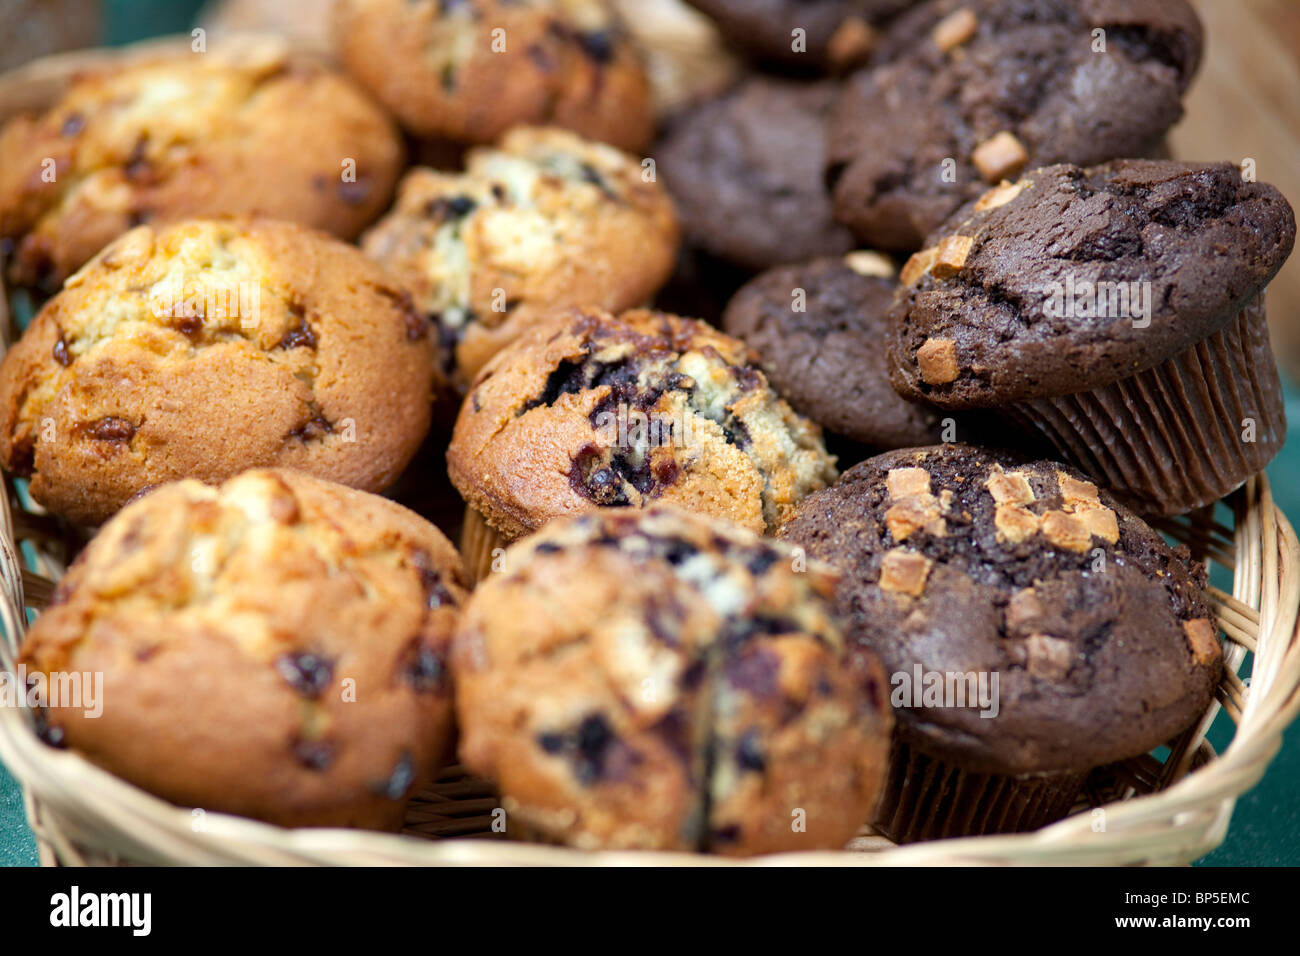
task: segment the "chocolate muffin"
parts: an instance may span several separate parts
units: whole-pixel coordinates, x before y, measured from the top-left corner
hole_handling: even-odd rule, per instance
[[[1202,37],[1200,24],[1186,0],[932,0],[901,16],[886,32],[871,68],[855,75],[836,104],[829,125],[827,181],[833,188],[836,216],[872,247],[910,251],[962,204],[1027,168],[1065,162],[1089,165],[1117,158],[1149,155],[1182,113],[1181,99],[1199,63]]]
[[[850,640],[879,655],[890,678],[897,722],[892,769],[873,824],[896,841],[1035,829],[1068,813],[1089,770],[1163,746],[1197,721],[1211,701],[1222,671],[1221,641],[1203,595],[1206,573],[1105,492],[1064,466],[957,444],[891,452],[854,466],[834,487],[808,498],[780,536],[839,569],[844,577],[837,596]]]
[[[641,150],[654,133],[651,95],[641,59],[617,14],[606,0],[337,0],[334,24],[338,58],[416,136],[488,144],[516,123],[556,125],[627,150]]]
[[[288,54],[282,43],[229,42],[206,52],[141,57],[79,78],[43,115],[17,117],[0,129],[0,240],[13,244],[10,281],[51,291],[115,237],[140,223],[163,224],[190,217],[254,215],[294,221],[352,239],[387,206],[404,158],[397,130],[385,113],[347,79],[302,56]]]
[[[813,70],[841,70],[858,64],[869,56],[877,40],[876,27],[907,6],[911,0],[689,0],[691,5],[713,17],[728,40],[755,57],[776,65]]]
[[[99,715],[60,705],[41,712],[43,734],[49,742],[73,749],[110,772],[172,803],[256,818],[287,826],[399,828],[408,799],[432,778],[452,743],[452,703],[445,663],[458,606],[465,596],[457,552],[433,526],[391,502],[285,469],[247,472],[216,488],[192,480],[168,484],[135,501],[108,523],[77,559],[23,642],[19,659],[38,680],[72,672],[102,675]]]
[[[250,467],[287,466],[372,492],[388,487],[407,464],[428,429],[436,370],[429,326],[382,271],[352,246],[300,226],[264,220],[195,220],[158,231],[142,225],[120,238],[68,280],[63,291],[48,302],[0,364],[0,460],[9,472],[31,477],[30,494],[46,508],[75,522],[100,523],[145,487],[185,477],[218,482]]]
[[[747,346],[698,321],[639,309],[616,317],[603,311],[572,309],[555,317],[497,355],[481,372],[461,409],[447,455],[450,478],[469,505],[464,546],[472,573],[481,573],[494,548],[539,528],[551,518],[598,508],[641,508],[658,501],[729,519],[754,532],[772,531],[801,498],[835,480],[834,459],[826,454],[819,427],[797,415],[772,389]]]
[[[959,211],[927,240],[927,248],[909,261],[892,315],[891,365],[899,393],[949,409],[990,407],[1048,438],[1067,458],[1144,511],[1171,514],[1210,503],[1229,492],[1273,459],[1286,434],[1283,399],[1263,312],[1263,288],[1291,253],[1296,227],[1291,207],[1273,186],[1245,181],[1236,166],[1129,160],[1089,169],[1063,165],[1031,171]]]
[[[802,567],[789,549],[714,519],[658,507],[642,512],[606,512],[556,521],[506,552],[503,571],[480,585],[467,605],[452,647],[462,762],[498,782],[507,814],[546,837],[581,848],[697,850],[733,855],[843,847],[863,823],[877,797],[888,748],[889,716],[880,664],[868,655],[849,657],[829,607],[836,577],[815,561]]]
[[[830,430],[879,449],[929,444],[941,439],[939,417],[931,407],[900,398],[890,385],[887,359],[888,313],[898,283],[892,261],[876,253],[861,250],[840,258],[826,258],[767,271],[743,287],[730,302],[722,319],[726,331],[754,347],[773,386],[800,412]]]
[[[687,239],[713,255],[751,270],[849,251],[854,245],[849,231],[835,222],[822,180],[825,120],[836,91],[831,82],[803,83],[754,76],[746,80],[722,98],[704,104],[678,118],[655,151],[660,173],[676,202]]]
[[[403,179],[395,208],[362,238],[364,252],[385,265],[411,291],[416,306],[437,328],[444,368],[463,389],[491,356],[541,317],[560,306],[600,307],[617,311],[645,303],[670,275],[679,235],[671,202],[659,183],[643,178],[641,165],[633,157],[558,129],[517,128],[506,135],[498,147],[470,151],[463,174],[414,169]]]

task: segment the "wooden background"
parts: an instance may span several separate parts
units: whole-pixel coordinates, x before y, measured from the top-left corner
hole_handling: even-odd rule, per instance
[[[1295,0],[1192,0],[1205,26],[1206,55],[1186,101],[1186,117],[1171,133],[1172,151],[1178,159],[1242,161],[1246,156],[1255,159],[1257,179],[1277,185],[1294,207],[1300,210],[1300,3]],[[1300,253],[1295,253],[1268,289],[1268,309],[1272,341],[1280,362],[1294,382],[1300,382]]]

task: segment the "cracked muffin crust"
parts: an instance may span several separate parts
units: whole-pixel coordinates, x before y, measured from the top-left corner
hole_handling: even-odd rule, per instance
[[[834,459],[826,453],[818,426],[798,416],[771,388],[747,346],[695,320],[639,309],[615,317],[599,310],[573,310],[552,319],[501,353],[479,375],[461,409],[448,452],[449,477],[471,507],[506,540],[516,538],[561,515],[603,507],[643,507],[656,500],[730,520],[757,533],[774,529],[798,500],[835,480]]]
[[[497,147],[473,150],[462,174],[415,168],[403,179],[395,209],[366,234],[361,244],[366,253],[386,266],[412,293],[417,307],[428,315],[438,331],[445,367],[463,388],[494,353],[547,313],[560,306],[598,307],[617,311],[644,303],[670,276],[679,238],[671,201],[657,181],[644,182],[640,165],[630,156],[558,129],[520,128],[509,132]]]
[[[606,0],[339,0],[334,10],[336,49],[342,64],[416,135],[473,143],[490,143],[515,124],[548,124],[571,129],[584,136],[630,150],[643,149],[653,133],[653,111],[648,81],[639,55],[617,13]]]
[[[452,647],[462,761],[498,782],[506,810],[550,837],[580,848],[699,850],[735,855],[844,846],[864,821],[876,797],[887,751],[890,720],[880,666],[869,654],[850,660],[829,607],[836,577],[815,561],[798,570],[793,551],[715,519],[659,507],[636,513],[604,512],[557,521],[507,551],[504,570],[482,584],[467,604]]]
[[[970,773],[1017,775],[1078,772],[1148,751],[1172,739],[1205,712],[1221,674],[1223,650],[1203,592],[1207,575],[1184,548],[1174,549],[1111,495],[1066,466],[960,445],[893,451],[854,466],[833,488],[809,497],[781,531],[781,537],[844,574],[837,600],[846,620],[846,637],[878,653],[887,673],[997,673],[1000,699],[995,717],[982,718],[976,706],[897,706],[899,743]]]
[[[854,247],[851,233],[835,221],[822,178],[826,119],[837,88],[829,82],[803,83],[754,76],[743,81],[726,95],[679,116],[655,150],[666,186],[675,199],[686,237],[710,254],[747,269],[759,270],[785,263],[844,253]]]
[[[910,251],[957,208],[1005,178],[1014,180],[1023,169],[1065,162],[1089,165],[1117,158],[1150,155],[1182,112],[1181,98],[1199,65],[1202,28],[1186,0],[934,0],[902,15],[886,32],[871,67],[848,81],[829,122],[827,180],[833,189],[835,213],[863,242],[874,247]],[[1100,29],[1106,47],[1094,53]]]
[[[810,70],[842,70],[860,63],[871,54],[877,39],[876,28],[909,5],[912,0],[688,0],[691,5],[713,18],[729,41],[754,56],[787,67],[797,67]],[[795,29],[803,29],[804,49],[797,52],[794,48]]]
[[[51,603],[28,632],[19,657],[31,673],[102,672],[102,715],[92,718],[75,708],[51,708],[40,713],[47,741],[71,748],[111,772],[175,804],[248,816],[287,826],[350,826],[397,829],[408,798],[432,778],[451,746],[453,714],[446,660],[458,606],[465,597],[459,557],[437,528],[389,501],[288,470],[249,471],[216,488],[191,480],[161,486],[127,507],[100,531],[62,579]]]
[[[831,431],[881,449],[929,444],[940,438],[939,416],[930,407],[901,398],[890,385],[887,350],[880,346],[889,338],[888,314],[898,283],[891,260],[870,251],[858,251],[839,258],[825,258],[769,270],[744,285],[729,302],[723,317],[724,330],[754,347],[772,384],[797,410]]]
[[[388,487],[412,457],[429,426],[436,369],[428,325],[378,267],[349,245],[298,226],[270,221],[199,221],[156,231],[146,225],[128,232],[67,281],[64,291],[49,301],[0,365],[0,460],[14,474],[31,477],[31,495],[52,511],[77,522],[100,523],[143,488],[187,476],[217,482],[250,467],[281,465],[373,492]]]
[[[105,245],[130,228],[143,223],[162,224],[193,216],[258,215],[298,222],[351,239],[386,207],[404,159],[397,130],[387,115],[347,79],[302,56],[290,55],[281,43],[230,43],[205,53],[184,53],[136,60],[82,77],[43,115],[17,117],[0,130],[0,239],[13,244],[10,278],[21,285],[40,285],[50,292]],[[346,161],[354,162],[355,181],[345,181]]]
[[[1052,441],[1060,453],[1146,512],[1179,513],[1220,498],[1271,461],[1286,436],[1283,397],[1264,318],[1263,289],[1292,251],[1295,216],[1280,192],[1266,184],[1245,181],[1230,163],[1203,165],[1150,160],[1123,160],[1090,169],[1061,165],[1030,171],[1018,180],[994,188],[943,224],[903,269],[904,283],[891,314],[890,360],[894,385],[902,395],[951,409],[987,407]]]

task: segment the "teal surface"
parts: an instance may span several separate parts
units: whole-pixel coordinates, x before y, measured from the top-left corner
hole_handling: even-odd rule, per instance
[[[1239,800],[1224,844],[1197,864],[1207,866],[1257,866],[1300,865],[1300,801],[1295,797],[1300,788],[1300,722],[1287,733],[1285,743],[1260,784]],[[153,35],[188,30],[201,0],[106,0],[105,7],[105,42],[120,44]],[[26,826],[21,795],[14,779],[0,765],[0,865],[37,865],[37,855],[33,836]],[[1284,512],[1300,525],[1300,393],[1300,389],[1288,388],[1289,441],[1269,470],[1275,499]],[[1230,740],[1232,722],[1222,717],[1209,734],[1212,743],[1220,752]]]

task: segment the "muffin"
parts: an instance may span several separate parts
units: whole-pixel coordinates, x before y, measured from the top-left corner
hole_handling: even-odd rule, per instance
[[[544,124],[565,127],[586,137],[634,151],[644,148],[654,131],[651,94],[642,62],[622,22],[606,0],[337,0],[334,13],[337,57],[416,136],[476,143],[490,143],[515,124]]]
[[[754,348],[771,383],[796,410],[831,431],[882,449],[928,444],[941,439],[940,418],[931,407],[900,398],[890,384],[886,350],[880,344],[888,339],[888,312],[898,285],[892,261],[876,253],[861,250],[839,258],[825,258],[766,271],[741,288],[728,305],[722,322],[726,331]]]
[[[468,505],[463,546],[472,574],[483,574],[495,549],[540,527],[549,519],[597,508],[641,508],[658,500],[726,519],[757,533],[773,530],[800,499],[835,480],[834,459],[826,453],[819,428],[796,414],[772,389],[745,344],[695,320],[638,309],[616,317],[603,311],[570,309],[499,353],[480,373],[460,411],[447,454],[449,477]]]
[[[1286,437],[1283,397],[1264,318],[1262,290],[1289,255],[1295,236],[1294,212],[1272,186],[1247,181],[1234,166],[1129,160],[1089,169],[1063,165],[1032,171],[962,209],[932,235],[903,270],[904,287],[893,308],[890,353],[894,384],[902,395],[949,409],[990,407],[1053,442],[1059,453],[1144,512],[1169,514],[1187,511],[1220,498],[1270,462]]]
[[[497,148],[472,150],[461,175],[416,168],[403,179],[395,209],[364,236],[364,252],[383,264],[412,293],[415,304],[436,325],[445,370],[463,388],[489,358],[542,316],[559,306],[594,306],[617,311],[644,303],[670,275],[679,237],[671,202],[657,181],[643,179],[641,165],[630,156],[557,129],[519,128],[508,133]]]
[[[10,280],[50,291],[118,235],[139,224],[163,224],[191,217],[251,215],[285,219],[352,239],[387,206],[402,163],[402,148],[395,126],[373,102],[347,80],[304,57],[289,55],[282,43],[225,43],[206,53],[181,53],[140,58],[81,77],[43,115],[15,117],[0,130],[0,240],[12,245]]]
[[[858,64],[870,55],[877,39],[876,27],[907,6],[910,0],[689,0],[691,5],[714,18],[725,36],[740,49],[773,65],[811,70],[841,70]],[[796,38],[796,29],[804,32]]]
[[[780,535],[843,572],[838,598],[849,640],[878,654],[890,679],[896,722],[891,770],[872,824],[897,842],[1036,829],[1068,813],[1089,770],[1163,746],[1197,721],[1210,703],[1222,672],[1222,646],[1204,596],[1205,572],[1105,492],[1064,466],[955,444],[889,452],[849,469],[836,486],[807,499]]]
[[[256,818],[285,826],[339,826],[398,829],[408,799],[433,777],[452,742],[452,703],[446,669],[450,638],[464,591],[457,552],[431,524],[389,501],[288,470],[249,471],[215,488],[190,479],[162,486],[128,506],[103,528],[69,570],[21,646],[20,661],[37,680],[71,672],[102,675],[100,715],[65,706],[43,710],[40,723],[46,740],[75,751],[112,773],[174,804]]]
[[[144,487],[186,477],[218,482],[250,467],[288,466],[371,492],[387,488],[411,458],[429,426],[436,369],[428,324],[378,268],[353,247],[300,226],[270,221],[196,220],[159,230],[144,225],[128,232],[68,280],[63,291],[48,302],[0,364],[0,461],[9,472],[31,478],[30,492],[41,505],[75,522],[101,523]]]
[[[685,106],[720,94],[740,73],[742,64],[724,48],[721,33],[712,21],[687,5],[685,0],[615,0],[615,5],[634,42],[643,54],[656,117],[662,120]]]
[[[864,821],[877,796],[887,754],[890,717],[880,665],[868,654],[849,656],[829,608],[836,577],[814,561],[801,570],[792,551],[718,520],[658,507],[640,513],[605,512],[560,520],[507,551],[504,569],[474,591],[457,630],[452,651],[462,763],[499,784],[508,817],[547,838],[580,848],[694,850],[736,855],[843,847]]]
[[[822,179],[826,117],[836,93],[831,82],[805,83],[753,76],[719,99],[707,102],[677,118],[655,151],[659,170],[676,203],[687,239],[712,255],[753,271],[786,263],[845,253],[854,247],[850,231],[835,222]]]
[[[932,0],[901,16],[885,33],[871,68],[854,76],[837,102],[829,123],[827,181],[833,188],[835,213],[867,246],[910,251],[961,205],[1027,168],[1065,162],[1087,166],[1116,158],[1148,155],[1182,114],[1181,99],[1199,64],[1202,36],[1199,20],[1184,0],[1028,0]]]

